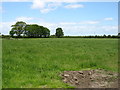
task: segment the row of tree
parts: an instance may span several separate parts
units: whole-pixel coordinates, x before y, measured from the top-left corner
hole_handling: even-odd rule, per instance
[[[120,36],[118,35],[97,35],[93,36],[92,35],[88,36],[65,36],[62,38],[120,38]],[[52,35],[52,37],[53,37],[53,36]]]
[[[22,21],[19,21],[15,23],[16,24],[11,26],[12,28],[10,32],[9,33],[11,37],[29,37],[27,38],[32,37],[41,37],[39,38],[44,37],[49,37],[50,35],[50,30],[48,28],[41,26],[40,26],[36,24],[26,24],[26,23]],[[110,35],[106,36],[108,35],[98,36],[99,35],[92,36],[64,36],[64,35],[64,33],[62,29],[63,28],[57,28],[56,31],[55,35],[51,35],[51,37],[56,37],[60,38],[60,37],[69,38],[115,38],[120,37],[120,33],[118,33],[118,36],[112,35]]]
[[[47,28],[43,26],[40,26],[36,24],[26,24],[25,22],[21,21],[18,22],[17,21],[15,25],[12,25],[12,28],[10,32],[8,33],[12,36],[11,37],[17,36],[18,37],[49,37],[50,35],[50,30]],[[58,28],[56,29],[56,33],[55,34],[57,38],[58,36],[58,38],[63,36],[64,35],[63,32],[62,28]]]

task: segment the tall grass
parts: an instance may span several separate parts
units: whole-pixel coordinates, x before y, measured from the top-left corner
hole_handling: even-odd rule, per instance
[[[118,44],[117,39],[89,39],[69,38],[43,38],[39,39],[29,39],[9,40],[3,40],[3,88],[54,88],[67,88],[72,87],[62,82],[61,78],[59,76],[60,73],[64,71],[74,70],[76,71],[86,69],[97,69],[99,68],[117,72],[118,66]]]

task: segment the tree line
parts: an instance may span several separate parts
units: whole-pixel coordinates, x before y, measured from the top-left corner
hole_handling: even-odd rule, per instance
[[[46,27],[35,24],[26,24],[26,23],[22,21],[19,21],[15,23],[16,24],[11,26],[12,28],[9,33],[11,37],[30,37],[35,38],[33,37],[40,38],[45,37],[45,38],[50,36],[50,30]],[[56,31],[55,35],[57,35],[55,36],[59,38],[62,37],[64,34],[62,28],[57,28]]]
[[[120,38],[120,36],[118,35],[96,35],[94,36],[91,35],[87,36],[65,36],[62,38]],[[53,37],[53,36],[52,35],[52,37]]]
[[[88,36],[64,36],[64,32],[63,32],[62,28],[58,27],[56,30],[55,34],[54,35],[50,35],[50,30],[46,27],[35,24],[26,24],[26,23],[22,21],[19,21],[17,22],[13,25],[11,26],[12,28],[9,33],[10,35],[11,36],[7,35],[4,35],[0,34],[0,37],[4,37],[2,38],[7,37],[16,37],[21,38],[19,37],[27,38],[25,37],[30,38],[43,38],[41,37],[46,38],[48,37],[53,38],[58,37],[58,38],[62,37],[63,38],[120,38],[120,33],[117,34],[119,35],[105,35],[105,34],[101,36],[97,35],[93,36],[92,35]]]

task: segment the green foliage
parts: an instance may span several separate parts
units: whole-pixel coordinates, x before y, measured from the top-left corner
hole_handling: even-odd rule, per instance
[[[77,71],[85,69],[97,69],[99,68],[113,71],[117,72],[118,68],[118,39],[97,39],[77,38],[46,38],[37,38],[25,39],[22,38],[18,39],[13,39],[7,40],[9,39],[3,39],[2,42],[2,52],[3,50],[2,57],[2,82],[3,88],[67,88],[72,87],[62,82],[62,81],[59,75],[60,73],[64,71],[68,71],[72,70],[73,71]]]
[[[64,34],[62,28],[57,28],[56,31],[55,35],[57,35],[55,36],[59,38],[62,37]]]
[[[22,34],[24,38],[25,37],[49,37],[50,35],[50,30],[47,28],[42,26],[36,25],[38,24],[33,24],[29,25],[24,22],[20,21],[22,22],[16,22],[16,24],[11,26],[13,27],[9,33],[11,36],[12,37],[13,37],[15,33],[17,36],[17,37],[21,37]]]
[[[11,37],[13,37],[15,33],[14,29],[13,31],[12,29],[9,33]]]
[[[2,89],[2,39],[0,37],[0,89]]]
[[[26,25],[26,23],[22,21],[18,21],[17,23],[16,21],[16,24],[11,26],[14,28],[11,29],[10,34],[13,38],[14,34],[16,34],[19,38],[24,31],[24,29]]]

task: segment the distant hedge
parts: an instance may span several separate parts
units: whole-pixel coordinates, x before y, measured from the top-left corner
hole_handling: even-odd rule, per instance
[[[111,35],[105,36],[106,35],[100,36],[96,36],[98,35],[94,36],[64,36],[61,38],[120,38],[120,36],[115,35]],[[5,38],[11,38],[11,36],[9,35],[4,35],[0,36],[0,37]],[[20,38],[41,38],[39,37],[31,37],[23,36],[18,37]],[[51,36],[48,37],[50,38],[56,38],[56,36],[55,35],[51,35]],[[13,36],[12,38],[18,38],[17,36]],[[47,38],[47,37],[46,36],[46,38]]]
[[[65,36],[62,38],[120,38],[120,36],[115,35],[117,36],[113,35],[104,36],[106,35],[100,36],[96,36],[98,35],[94,36]]]

